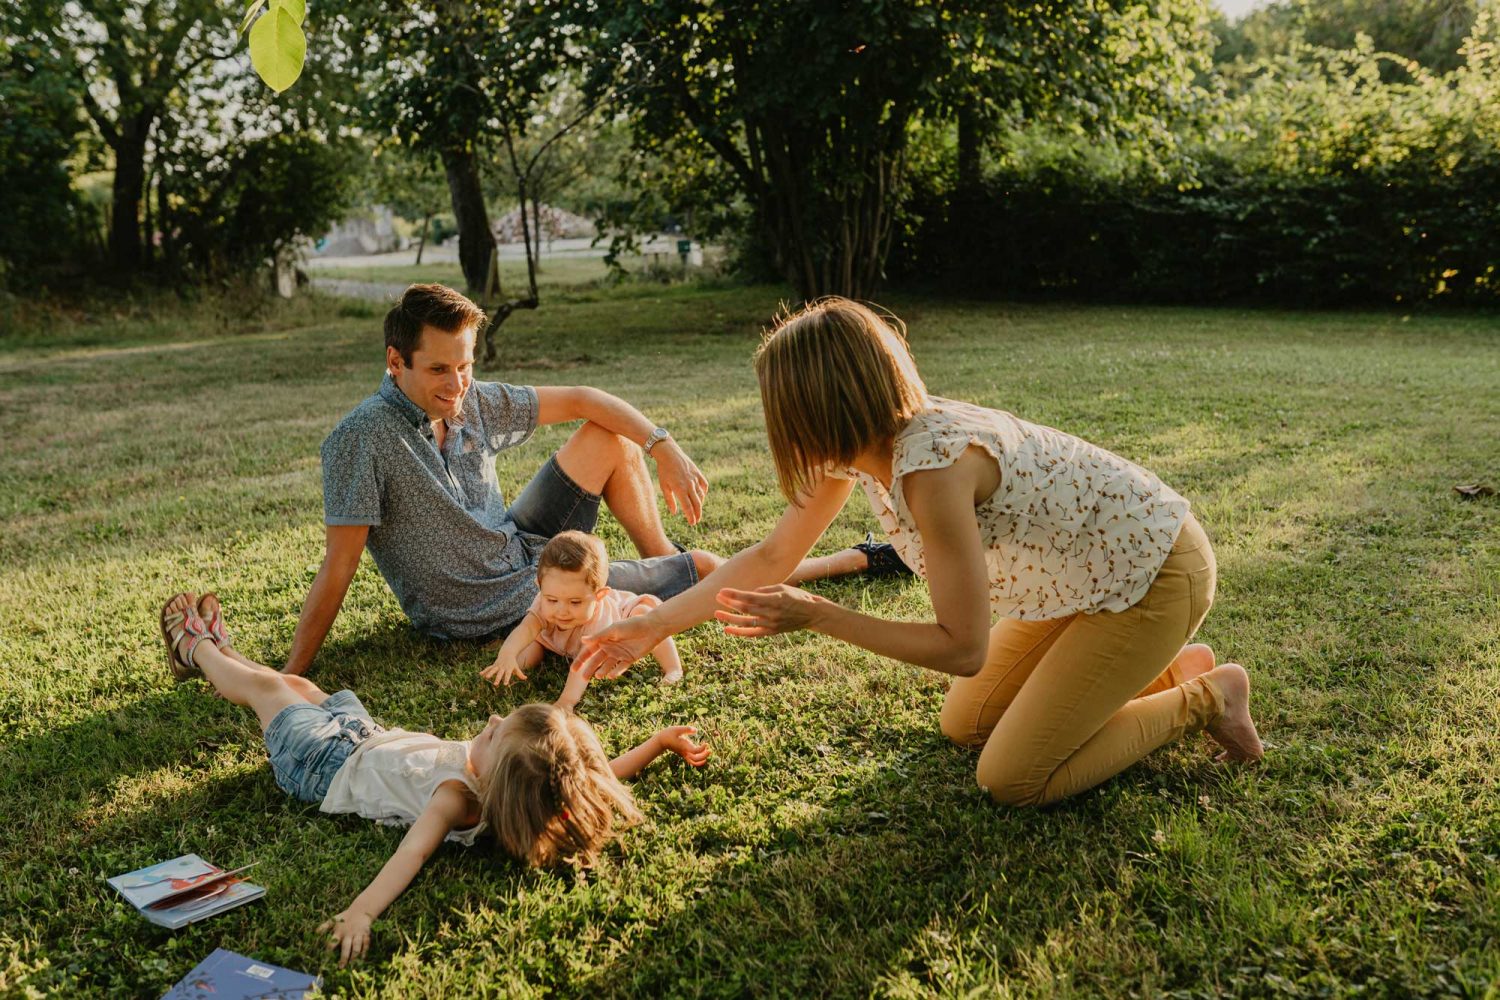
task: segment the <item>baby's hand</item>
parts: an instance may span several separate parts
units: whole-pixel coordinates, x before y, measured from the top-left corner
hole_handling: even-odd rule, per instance
[[[700,767],[704,765],[711,754],[711,749],[706,745],[695,743],[690,737],[698,731],[694,726],[669,726],[657,732],[657,737],[663,749],[677,754],[694,767]]]
[[[328,945],[329,950],[340,949],[340,968],[344,967],[350,960],[363,956],[367,949],[370,940],[372,920],[369,915],[361,911],[346,910],[323,924],[318,929],[320,933],[330,933],[331,939]]]
[[[482,678],[491,680],[495,686],[499,686],[502,680],[507,687],[516,679],[527,680],[527,676],[522,672],[519,665],[515,660],[502,655],[497,657],[492,665],[481,672]]]

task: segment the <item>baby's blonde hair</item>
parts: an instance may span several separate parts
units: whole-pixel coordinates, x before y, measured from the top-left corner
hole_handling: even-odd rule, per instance
[[[927,392],[906,344],[903,325],[892,315],[888,320],[861,303],[831,296],[811,303],[795,313],[783,316],[765,336],[753,360],[759,382],[769,442],[781,491],[795,505],[814,485],[829,464],[849,465],[861,451],[895,435],[928,402]]]
[[[576,530],[569,530],[558,533],[550,539],[539,554],[537,566],[537,579],[539,583],[545,572],[550,569],[582,573],[587,586],[596,590],[605,586],[609,571],[609,560],[606,549],[601,539],[591,534]]]
[[[590,724],[577,716],[549,704],[528,704],[513,711],[500,741],[494,745],[494,762],[479,794],[481,816],[505,851],[531,865],[548,866],[563,862],[592,863],[603,846],[617,833],[617,819],[627,827],[643,819],[629,790],[613,775],[608,758]]]

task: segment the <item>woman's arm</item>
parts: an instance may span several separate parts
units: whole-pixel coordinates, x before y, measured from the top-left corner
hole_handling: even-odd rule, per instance
[[[467,794],[457,782],[445,782],[435,791],[426,808],[409,830],[394,853],[375,878],[345,910],[320,926],[319,931],[331,933],[330,949],[341,948],[340,966],[364,954],[369,944],[371,924],[407,887],[450,831],[466,819],[471,809]]]
[[[751,588],[784,580],[800,562],[844,506],[853,487],[852,481],[824,478],[804,500],[801,506],[789,506],[767,538],[741,551],[693,587],[647,614],[629,618],[583,640],[583,651],[571,668],[590,677],[615,677],[666,638],[712,618],[718,605],[718,595],[722,588]]]
[[[976,503],[991,495],[999,482],[993,458],[972,446],[953,466],[907,474],[903,480],[903,492],[922,539],[935,622],[928,623],[896,622],[868,616],[790,587],[763,587],[753,591],[723,591],[719,601],[729,610],[716,613],[730,634],[752,637],[767,636],[803,628],[812,629],[888,657],[956,676],[976,674],[984,662],[989,632],[988,575],[975,510]]]

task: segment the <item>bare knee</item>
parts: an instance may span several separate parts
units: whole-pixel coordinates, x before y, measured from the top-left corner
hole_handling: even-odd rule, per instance
[[[301,676],[278,674],[284,684],[297,694],[306,700],[315,704],[321,704],[328,696],[314,683]]]
[[[726,561],[721,557],[705,550],[695,549],[689,552],[694,564],[697,575],[699,579],[707,576]]]
[[[587,450],[594,457],[611,456],[618,460],[639,453],[639,448],[633,446],[629,440],[593,421],[585,421],[569,438],[568,445],[576,443],[579,448]]]

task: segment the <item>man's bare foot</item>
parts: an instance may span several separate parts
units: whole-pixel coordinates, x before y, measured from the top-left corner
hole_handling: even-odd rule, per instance
[[[684,676],[683,669],[680,667],[669,671],[663,671],[661,678],[661,684],[675,684],[681,682]]]
[[[1221,761],[1254,762],[1262,758],[1264,749],[1249,710],[1250,681],[1247,672],[1239,664],[1225,664],[1210,671],[1206,676],[1212,680],[1224,698],[1224,708],[1220,716],[1206,727],[1209,734],[1224,750],[1214,758]]]
[[[1174,677],[1179,678],[1178,683],[1182,683],[1213,670],[1216,665],[1216,657],[1211,647],[1202,643],[1194,643],[1184,646],[1172,663],[1170,669]]]

